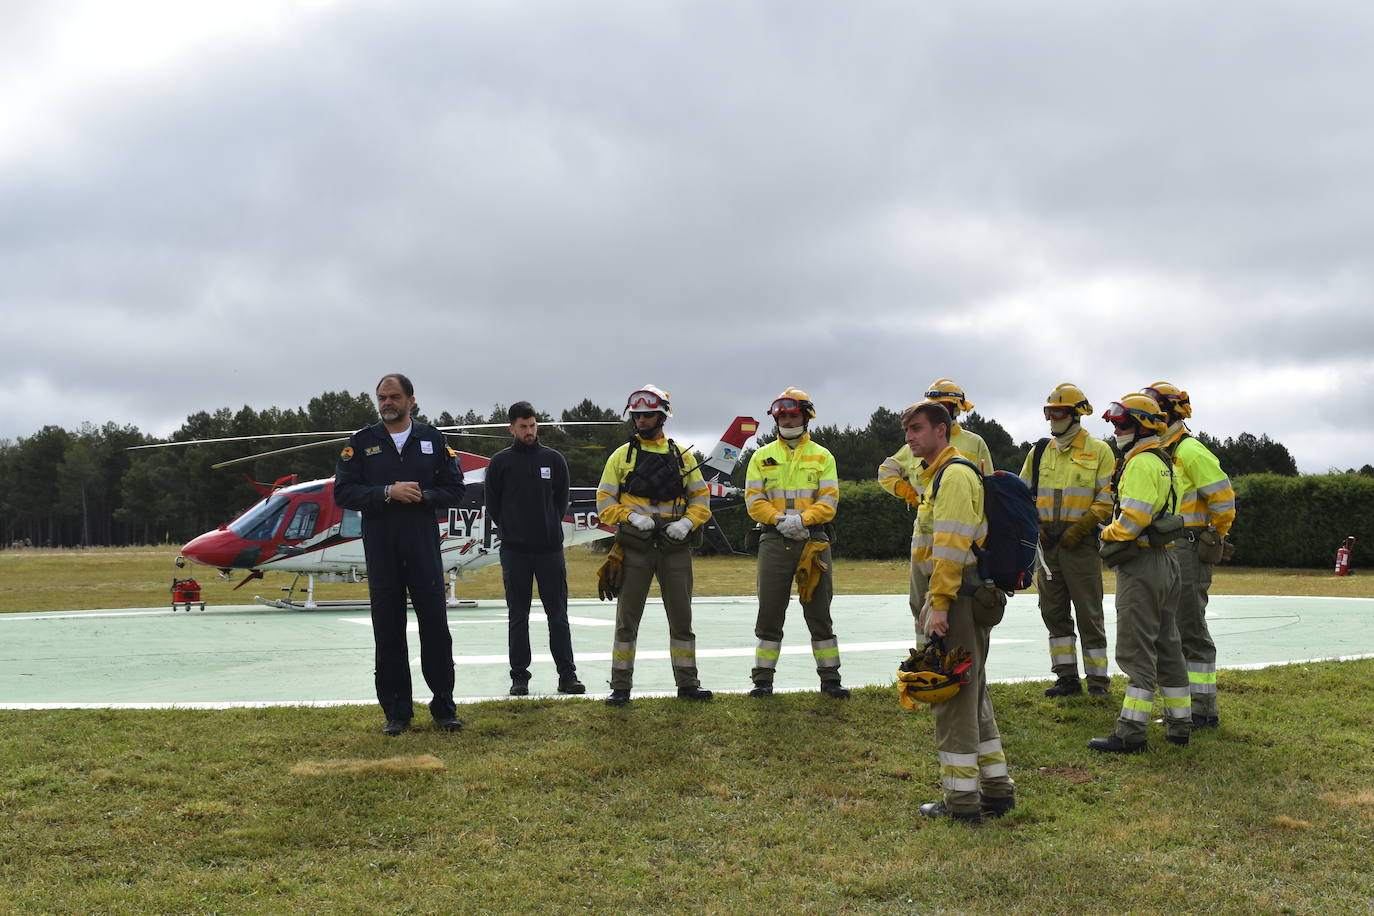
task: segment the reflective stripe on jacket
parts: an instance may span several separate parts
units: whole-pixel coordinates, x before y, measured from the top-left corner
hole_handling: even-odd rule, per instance
[[[1236,513],[1235,494],[1231,481],[1222,469],[1216,456],[1194,436],[1183,437],[1187,432],[1186,427],[1181,427],[1165,444],[1166,450],[1172,453],[1181,492],[1179,513],[1183,516],[1185,527],[1201,528],[1211,525],[1222,535],[1226,535],[1234,523]]]
[[[1047,444],[1041,457],[1038,490],[1034,495],[1041,522],[1073,522],[1090,513],[1099,522],[1105,522],[1111,517],[1112,503],[1110,485],[1115,466],[1115,457],[1106,443],[1090,435],[1082,427],[1067,448],[1061,449],[1053,438]],[[1034,449],[1028,454],[1019,475],[1028,487],[1032,485]]]
[[[1155,455],[1143,453],[1150,449],[1159,447],[1159,437],[1152,436],[1141,439],[1123,459],[1124,466],[1117,485],[1116,498],[1116,517],[1102,532],[1103,541],[1123,541],[1136,540],[1140,546],[1150,546],[1144,532],[1159,512],[1169,506],[1176,480],[1165,463]]]
[[[839,498],[838,477],[834,457],[828,450],[813,441],[807,432],[791,448],[780,438],[756,451],[751,458],[746,477],[745,495],[747,511],[754,520],[762,524],[775,525],[784,515],[799,514],[804,524],[809,526],[830,522],[836,514]]]
[[[692,520],[696,529],[711,518],[709,491],[692,452],[679,450],[688,472],[683,480],[686,492],[682,499],[665,503],[654,503],[649,498],[623,492],[625,481],[634,467],[630,457],[630,445],[626,443],[615,450],[607,460],[597,492],[597,511],[601,521],[611,525],[623,523],[633,511],[669,523],[684,516]],[[668,439],[664,436],[654,440],[646,440],[641,437],[639,441],[640,450],[664,455],[669,452]]]
[[[966,566],[976,563],[972,545],[983,545],[987,532],[982,482],[972,469],[956,464],[943,475],[937,495],[933,501],[923,495],[917,516],[912,556],[920,571],[929,577],[928,591],[933,609],[947,611],[957,596]],[[933,465],[922,472],[920,482],[922,493],[928,495],[929,485],[948,462],[960,454],[951,444],[940,454]]]

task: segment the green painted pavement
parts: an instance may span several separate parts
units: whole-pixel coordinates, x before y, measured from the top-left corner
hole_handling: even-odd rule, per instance
[[[0,615],[0,708],[159,707],[372,703],[372,640],[367,609],[294,611],[245,606],[176,613],[166,608]],[[1304,660],[1374,656],[1374,599],[1213,596],[1208,616],[1222,667],[1253,667]],[[846,685],[889,684],[914,630],[905,596],[835,596],[833,612]],[[702,685],[715,690],[748,690],[754,645],[754,598],[697,598],[693,605]],[[505,607],[498,600],[448,612],[455,643],[458,694],[466,700],[504,696],[508,686]],[[1047,642],[1033,595],[1018,595],[1010,602],[1004,622],[994,630],[988,671],[994,680],[1050,679]],[[610,605],[584,599],[569,604],[580,676],[593,696],[606,694],[614,612]],[[635,695],[672,693],[666,622],[661,604],[651,600],[641,625]],[[794,601],[776,678],[777,689],[815,689],[817,681],[806,628]],[[543,616],[535,613],[530,626],[535,655],[533,693],[553,693],[556,682]],[[429,700],[418,667],[418,636],[411,635],[416,702]],[[1112,597],[1107,595],[1109,637],[1114,637]]]

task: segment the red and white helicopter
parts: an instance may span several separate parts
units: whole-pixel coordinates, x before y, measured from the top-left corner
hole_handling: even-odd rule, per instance
[[[254,598],[257,602],[272,607],[304,609],[366,605],[365,601],[315,601],[315,582],[359,582],[367,575],[359,512],[341,509],[333,500],[333,477],[298,483],[289,476],[268,487],[260,486],[265,498],[232,521],[193,539],[183,547],[176,565],[184,566],[186,560],[218,569],[225,578],[235,569],[249,572],[236,588],[273,570],[296,574],[283,599]],[[444,567],[449,577],[449,607],[472,604],[456,599],[457,580],[476,570],[499,563],[499,532],[486,522],[484,478],[488,457],[458,451],[466,487],[462,504],[437,515]],[[742,416],[735,418],[700,468],[712,494],[713,508],[739,504],[742,492],[730,485],[730,477],[747,442],[758,432],[756,420]],[[565,547],[583,544],[614,535],[614,528],[601,522],[596,512],[596,487],[571,487],[569,510],[563,521]],[[292,600],[301,577],[306,578],[305,601]],[[216,464],[220,467],[246,459]]]

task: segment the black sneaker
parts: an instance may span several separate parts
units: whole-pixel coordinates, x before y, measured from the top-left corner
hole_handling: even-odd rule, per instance
[[[1081,680],[1076,676],[1062,676],[1057,679],[1054,685],[1044,690],[1044,697],[1057,697],[1081,694],[1083,690]]]
[[[761,680],[755,680],[753,689],[748,693],[752,697],[768,697],[773,695],[773,685],[771,681]]]
[[[970,812],[955,812],[948,809],[944,801],[925,803],[919,807],[919,813],[926,817],[934,819],[943,819],[947,818],[955,821],[972,825],[981,825],[983,816],[980,811]]]
[[[630,689],[626,688],[618,688],[612,690],[610,695],[605,701],[606,705],[614,707],[622,707],[628,705],[630,701]]]
[[[837,699],[848,699],[851,692],[838,681],[822,681],[820,685],[820,692],[830,697]]]
[[[677,696],[680,698],[702,701],[707,701],[712,699],[713,695],[712,691],[704,689],[699,686],[677,687]]]
[[[1114,734],[1105,738],[1091,738],[1088,745],[1091,750],[1105,753],[1128,754],[1143,753],[1147,748],[1147,742],[1143,741],[1132,743],[1126,742]]]
[[[559,694],[571,694],[578,695],[585,694],[586,690],[585,685],[580,682],[574,675],[569,677],[560,678],[557,690]]]
[[[399,735],[409,727],[409,720],[399,719],[388,719],[381,729],[382,734],[390,737],[394,737]]]
[[[1000,817],[1014,809],[1016,805],[1015,796],[1000,796],[996,797],[980,796],[980,807],[983,817]]]

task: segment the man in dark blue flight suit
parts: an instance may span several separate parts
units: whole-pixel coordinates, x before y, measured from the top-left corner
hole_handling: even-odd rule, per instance
[[[437,727],[448,732],[461,729],[453,697],[454,669],[436,512],[459,504],[465,487],[458,458],[435,428],[411,419],[415,401],[412,382],[402,374],[388,374],[379,381],[376,394],[381,422],[361,429],[350,437],[336,464],[334,499],[342,508],[361,511],[375,649],[375,686],[386,720],[381,733],[395,737],[408,727],[413,711],[410,667],[406,636],[406,595],[408,591],[418,623],[423,677],[434,695],[429,707]]]

